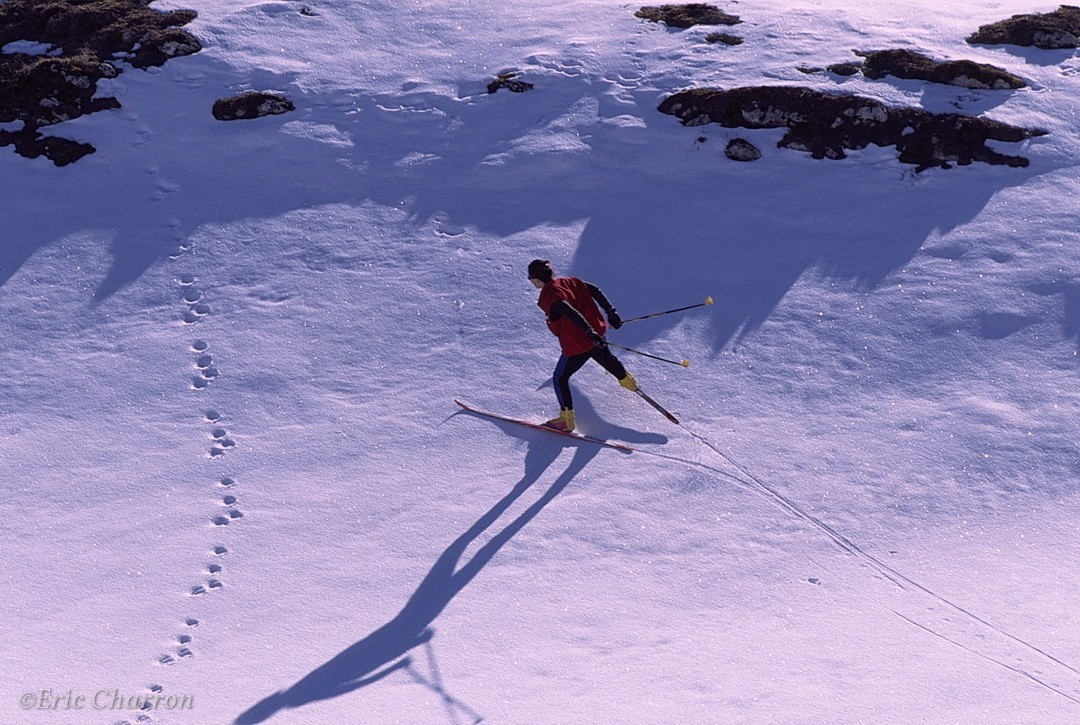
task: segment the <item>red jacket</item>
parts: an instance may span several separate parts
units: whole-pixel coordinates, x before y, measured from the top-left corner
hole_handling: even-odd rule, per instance
[[[557,337],[564,355],[573,356],[590,351],[596,346],[590,338],[564,314],[555,320],[551,319],[551,307],[561,299],[578,311],[592,327],[595,332],[602,336],[606,333],[606,323],[584,280],[572,277],[554,278],[541,289],[538,305],[544,312],[547,317],[547,324],[552,333]]]

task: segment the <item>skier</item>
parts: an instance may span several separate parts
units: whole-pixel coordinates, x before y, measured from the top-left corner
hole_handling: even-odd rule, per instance
[[[528,264],[528,276],[533,285],[541,290],[538,305],[545,313],[549,329],[558,338],[562,352],[554,372],[553,381],[560,409],[560,415],[543,424],[559,431],[570,432],[575,428],[573,405],[569,384],[570,377],[582,367],[588,359],[593,359],[619,380],[619,384],[632,392],[637,391],[637,382],[610,350],[604,337],[606,325],[598,307],[603,307],[612,329],[620,329],[622,321],[615,308],[597,286],[574,277],[555,277],[549,260],[536,259]]]

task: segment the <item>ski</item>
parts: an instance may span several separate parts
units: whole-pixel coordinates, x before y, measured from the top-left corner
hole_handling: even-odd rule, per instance
[[[665,416],[668,420],[677,425],[680,425],[680,421],[670,412],[638,388],[635,392],[645,401]]]
[[[544,431],[579,441],[591,443],[628,453],[633,452],[634,448],[623,443],[613,442],[577,433],[561,431],[536,423],[522,419],[502,415],[479,409],[459,400],[455,399],[455,403],[464,410],[479,415],[501,421],[513,423],[526,427]]]

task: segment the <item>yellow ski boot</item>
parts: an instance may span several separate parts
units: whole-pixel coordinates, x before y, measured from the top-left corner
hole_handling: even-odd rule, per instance
[[[543,425],[552,429],[568,433],[573,431],[575,427],[574,413],[573,409],[562,409],[559,416],[544,423]]]

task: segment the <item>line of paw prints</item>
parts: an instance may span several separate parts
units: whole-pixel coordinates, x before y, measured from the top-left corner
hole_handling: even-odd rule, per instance
[[[213,357],[210,353],[208,342],[198,339],[192,342],[191,349],[195,354],[194,365],[197,373],[192,380],[192,388],[198,390],[206,389],[219,375],[219,371],[215,365]]]
[[[116,725],[143,725],[152,721],[151,716],[145,713],[154,709],[154,701],[157,696],[162,696],[165,690],[164,685],[153,683],[148,685],[144,693],[139,693],[142,699],[142,705],[135,703],[135,706],[143,712],[133,720],[127,719],[117,722]]]
[[[236,442],[234,438],[230,437],[228,430],[222,425],[222,416],[217,410],[208,410],[205,414],[205,420],[213,425],[210,434],[211,444],[210,442],[209,454],[211,458],[217,458],[236,448]]]
[[[224,526],[243,517],[244,515],[237,506],[238,502],[237,496],[230,491],[235,485],[234,479],[227,477],[222,477],[217,485],[224,490],[221,495],[220,500],[220,506],[224,509],[223,513],[216,515],[213,519],[214,526]]]
[[[172,641],[170,651],[161,655],[157,659],[157,664],[167,666],[174,665],[181,661],[195,656],[194,643],[194,632],[200,623],[196,617],[188,617],[183,621],[182,625]],[[223,589],[224,585],[223,579],[224,567],[218,560],[229,553],[228,547],[218,544],[211,549],[210,554],[214,559],[205,565],[205,581],[191,586],[186,594],[191,597],[202,597],[211,592]]]
[[[205,565],[205,580],[191,586],[187,593],[190,597],[200,597],[224,588],[223,574],[225,569],[218,560],[230,552],[226,546],[219,544],[214,546],[210,553],[216,560],[211,561]],[[237,507],[238,498],[232,491],[236,484],[233,478],[226,476],[219,479],[218,484],[219,506],[224,509],[223,513],[214,516],[212,522],[214,526],[224,526],[245,516]],[[184,627],[173,642],[173,650],[160,656],[157,661],[161,665],[173,665],[180,661],[194,656],[193,642],[194,638],[192,630],[200,624],[196,618],[187,618],[184,623]]]
[[[194,641],[194,631],[200,621],[193,617],[185,619],[170,646],[170,650],[156,658],[157,665],[169,666],[195,656]],[[186,593],[191,597],[200,597],[224,588],[223,574],[224,568],[218,560],[228,554],[228,547],[218,543],[209,553],[215,559],[205,564],[203,581],[192,585]],[[192,342],[191,349],[195,355],[194,364],[197,373],[192,380],[192,390],[205,390],[219,375],[206,341],[197,339]],[[209,306],[202,302],[202,293],[195,287],[196,279],[194,275],[187,274],[180,277],[179,281],[183,291],[182,299],[187,306],[184,316],[184,323],[189,326],[195,324],[209,313]],[[222,415],[216,411],[208,410],[205,415],[205,420],[213,425],[210,435],[211,441],[209,452],[210,459],[220,457],[237,445],[221,425]],[[232,478],[224,477],[218,481],[218,486],[223,490],[220,494],[220,505],[226,508],[225,513],[214,516],[212,520],[214,526],[226,525],[230,522],[244,516],[236,506],[237,497],[228,491],[236,484]],[[139,722],[149,722],[149,716],[141,715]]]
[[[210,306],[203,301],[203,293],[196,287],[197,279],[194,274],[185,274],[180,276],[179,283],[182,289],[182,300],[186,306],[183,318],[184,323],[188,325],[194,325],[210,314]]]

